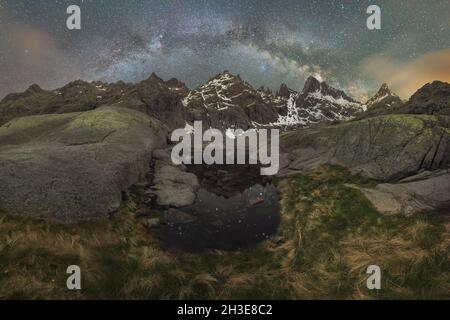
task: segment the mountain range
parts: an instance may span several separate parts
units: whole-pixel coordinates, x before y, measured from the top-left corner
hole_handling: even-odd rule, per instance
[[[182,82],[174,78],[165,81],[153,73],[149,78],[133,85],[121,81],[114,83],[75,81],[55,90],[44,90],[35,83],[22,93],[12,93],[0,101],[0,125],[18,116],[76,112],[92,110],[104,105],[124,107],[140,111],[157,118],[172,129],[181,127],[196,120],[202,120],[205,126],[224,129],[233,128],[278,127],[282,128],[307,127],[391,113],[423,113],[423,100],[433,100],[426,107],[426,113],[437,114],[449,114],[449,109],[446,100],[449,91],[448,84],[436,81],[421,88],[407,102],[403,101],[384,84],[374,96],[364,103],[355,100],[341,90],[334,88],[312,76],[307,79],[302,90],[298,91],[289,88],[283,83],[275,93],[263,87],[256,89],[238,76],[225,71],[192,91]]]

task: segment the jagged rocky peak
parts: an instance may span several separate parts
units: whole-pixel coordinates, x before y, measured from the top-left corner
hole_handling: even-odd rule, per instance
[[[51,91],[52,94],[61,97],[70,97],[75,102],[82,101],[84,97],[91,96],[88,98],[96,99],[97,96],[103,95],[105,91],[109,91],[111,85],[99,81],[95,82],[89,82],[81,80],[76,80],[71,82],[60,88]]]
[[[397,107],[402,104],[402,100],[394,93],[392,92],[387,84],[388,83],[383,83],[377,93],[366,102],[367,109],[376,108],[374,107],[379,108],[381,107],[386,108]]]
[[[279,90],[277,91],[276,96],[279,97],[288,99],[290,97],[291,91],[285,83],[282,83],[280,86]]]
[[[37,93],[41,93],[46,91],[44,90],[40,87],[40,86],[36,84],[32,84],[25,92],[26,93],[32,94]]]
[[[148,89],[160,91],[161,90],[165,91],[168,90],[179,95],[183,95],[187,94],[189,90],[185,84],[179,80],[175,78],[170,78],[169,80],[165,81],[155,73],[153,71],[150,76],[146,79],[137,84],[137,87],[141,89]]]
[[[387,84],[388,83],[383,83],[380,88],[378,92],[379,95],[392,95],[392,93]]]
[[[157,75],[153,72],[152,72],[150,76],[146,79],[141,82],[141,84],[156,84],[160,85],[164,84],[164,80]]]
[[[210,98],[217,98],[220,100],[230,101],[230,99],[238,98],[241,93],[246,92],[251,92],[259,96],[256,89],[255,89],[249,84],[241,79],[240,75],[235,75],[231,73],[227,70],[222,73],[218,74],[196,90],[192,93],[202,93],[202,99],[206,100],[210,100]]]
[[[439,81],[433,81],[432,83],[428,83],[419,89],[411,96],[410,101],[427,100],[435,98],[439,98],[448,99],[450,94],[450,84],[445,82]]]
[[[172,88],[186,88],[186,87],[185,83],[184,83],[179,80],[175,78],[171,78],[165,82],[167,86],[171,87]]]
[[[257,91],[264,102],[268,104],[272,104],[278,102],[279,99],[274,97],[273,93],[271,89],[267,87],[262,86],[258,88]]]
[[[261,92],[267,95],[272,95],[272,91],[271,89],[267,87],[267,88],[263,86],[259,87],[257,91],[260,92]]]
[[[153,72],[148,78],[142,81],[135,86],[139,91],[140,89],[142,95],[149,96],[157,93],[160,94],[164,94],[168,95],[172,94],[177,97],[184,96],[188,94],[189,90],[184,83],[175,78],[172,78],[166,81],[165,81],[160,77]]]
[[[206,85],[211,84],[216,84],[219,82],[243,82],[240,76],[241,75],[235,75],[230,72],[231,71],[225,70],[223,72],[218,74],[211,79],[206,83]]]
[[[205,84],[194,90],[189,92],[182,100],[184,106],[187,107],[191,117],[188,121],[201,119],[212,127],[227,129],[228,128],[236,128],[247,129],[256,125],[254,124],[264,124],[275,122],[278,116],[277,111],[274,106],[274,99],[270,90],[265,88],[261,88],[257,90],[248,83],[241,79],[240,75],[234,75],[226,70],[211,79]]]
[[[306,81],[303,89],[300,94],[290,94],[287,100],[284,114],[281,113],[276,125],[287,126],[307,126],[320,123],[328,123],[338,121],[344,121],[354,119],[355,115],[365,110],[365,106],[351,98],[343,91],[332,87],[313,76],[309,76]]]
[[[32,96],[36,94],[44,94],[48,92],[40,87],[40,86],[36,84],[32,84],[32,85],[28,87],[25,91],[17,93],[11,93],[7,95],[2,99],[0,100],[0,104],[4,104],[13,102],[16,100],[23,98],[27,98]]]
[[[301,94],[304,95],[314,94],[329,97],[336,99],[342,99],[354,103],[360,103],[355,100],[349,96],[343,91],[330,86],[325,82],[320,80],[313,76],[309,76],[306,81],[303,89]]]
[[[322,82],[317,79],[317,78],[313,76],[309,76],[306,81],[302,91],[304,93],[311,92],[320,91],[322,86]]]
[[[165,81],[165,84],[170,91],[182,97],[186,96],[189,92],[189,88],[181,81],[175,78],[168,79],[170,80]]]
[[[388,97],[395,96],[397,96],[395,94],[391,92],[390,88],[388,87],[387,83],[383,83],[377,93],[366,102],[366,105],[370,106],[371,105],[375,102],[379,101]]]
[[[450,115],[450,83],[439,81],[435,81],[426,84],[414,93],[406,104],[406,112],[410,113],[423,114],[433,114]]]
[[[99,94],[104,91],[106,91],[109,86],[108,84],[100,82],[93,82],[91,83],[86,81],[80,80],[75,80],[58,89],[57,89],[52,92],[57,95],[64,95],[65,97],[70,96],[74,99],[78,99],[82,100],[82,96],[89,94],[87,93],[94,95],[98,93]]]
[[[88,82],[81,80],[76,80],[71,82],[70,82],[63,87],[61,88],[68,88],[77,87],[86,86],[90,86],[92,85]]]
[[[391,96],[392,94],[387,84],[385,83],[383,83],[377,93],[369,99],[366,103],[367,106],[370,106],[376,102],[381,100],[388,96]]]

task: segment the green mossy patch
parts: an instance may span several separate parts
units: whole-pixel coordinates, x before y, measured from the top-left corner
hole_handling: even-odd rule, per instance
[[[108,107],[102,107],[92,111],[88,111],[80,114],[72,121],[71,121],[66,130],[93,129],[100,130],[113,130],[126,129],[133,125],[140,124],[151,125],[156,124],[156,120],[140,112],[131,109],[127,109]]]

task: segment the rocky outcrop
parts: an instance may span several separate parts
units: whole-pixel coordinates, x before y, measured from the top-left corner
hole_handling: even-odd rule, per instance
[[[360,173],[367,177],[383,182],[373,188],[350,186],[360,190],[379,212],[386,214],[413,214],[424,211],[439,210],[450,213],[450,118],[445,116],[415,115],[387,115],[316,129],[304,129],[282,135],[281,140],[280,176],[288,175],[297,171],[314,168],[324,164],[335,164],[347,167],[354,173]]]
[[[280,98],[288,99],[290,96],[292,92],[288,87],[286,84],[282,83],[280,86],[280,87],[276,94],[277,97],[282,97]]]
[[[386,214],[404,214],[408,215],[437,209],[450,213],[450,170],[443,170],[433,173],[422,174],[415,179],[409,178],[407,182],[403,182],[395,184],[382,183],[373,188],[368,188],[354,187],[360,189],[366,197],[375,207],[380,212]]]
[[[412,95],[410,99],[403,109],[408,112],[406,113],[417,114],[445,115],[450,116],[450,84],[445,82],[437,81],[433,82],[425,85]]]
[[[120,99],[109,100],[108,104],[116,106],[125,107],[143,112],[159,120],[171,129],[182,128],[185,124],[186,113],[181,101],[181,98],[187,93],[187,89],[184,84],[175,79],[171,79],[166,82],[153,73],[149,78],[136,84],[131,86],[121,94]]]
[[[154,165],[154,176],[152,180],[152,186],[148,193],[151,199],[155,199],[157,206],[163,206],[180,207],[189,205],[195,202],[196,192],[199,188],[199,182],[197,177],[192,173],[186,172],[184,165],[177,166],[173,165],[170,157],[170,153],[166,150],[157,150],[153,153]]]
[[[148,170],[153,150],[162,147],[166,142],[167,130],[160,122],[140,112],[128,109],[115,107],[102,107],[88,112],[32,116],[15,119],[0,127],[0,210],[16,215],[42,218],[63,222],[74,222],[104,217],[115,212],[120,205],[122,193],[132,185],[144,179]]]
[[[373,179],[384,181],[396,181],[425,170],[447,169],[450,165],[450,118],[442,116],[412,115],[387,115],[316,129],[304,129],[282,135],[280,143],[284,168],[280,171],[281,175],[297,170],[313,168],[326,163],[341,165],[349,168],[354,172],[360,172]]]

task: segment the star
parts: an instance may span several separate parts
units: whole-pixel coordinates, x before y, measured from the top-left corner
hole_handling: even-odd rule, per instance
[[[364,66],[369,58],[383,57],[400,66],[412,59],[450,47],[450,35],[448,21],[448,0],[435,0],[432,6],[425,3],[400,0],[382,3],[382,32],[369,33],[366,26],[368,2],[359,0],[337,1],[305,0],[288,0],[277,2],[267,0],[217,1],[156,1],[135,0],[127,2],[117,0],[73,1],[69,4],[80,5],[82,16],[82,31],[70,32],[65,26],[67,1],[44,0],[36,2],[18,0],[14,1],[1,1],[0,20],[0,47],[2,61],[7,62],[0,65],[0,96],[28,87],[32,83],[38,83],[44,87],[53,88],[63,85],[70,79],[137,82],[154,72],[163,78],[177,78],[193,88],[203,84],[216,74],[225,70],[231,70],[256,87],[263,86],[276,90],[282,82],[299,91],[310,73],[326,74],[329,82],[340,85],[340,89],[350,88],[356,82],[361,83],[365,91],[376,90],[384,79],[379,79],[373,71],[365,71]],[[40,63],[23,63],[23,54],[40,59]],[[44,68],[52,77],[41,76]]]

